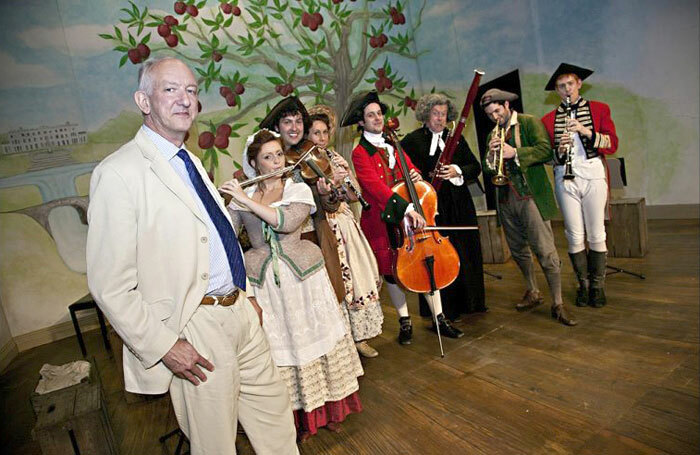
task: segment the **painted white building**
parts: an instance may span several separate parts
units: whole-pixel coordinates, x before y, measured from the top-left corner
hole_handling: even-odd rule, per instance
[[[43,150],[48,150],[66,147],[79,144],[83,144],[87,142],[87,131],[79,131],[79,124],[67,122],[65,124],[54,126],[42,126],[30,129],[20,128],[8,132],[8,144],[2,148],[2,152],[6,154],[29,152]]]

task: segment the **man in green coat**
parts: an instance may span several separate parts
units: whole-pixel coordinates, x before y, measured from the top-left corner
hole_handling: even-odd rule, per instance
[[[507,241],[514,259],[525,277],[528,288],[521,302],[516,305],[517,310],[522,311],[530,309],[542,303],[543,299],[538,289],[530,249],[534,252],[545,274],[553,300],[551,311],[552,317],[563,324],[572,326],[578,323],[564,308],[561,292],[560,262],[555,246],[550,220],[557,212],[552,189],[543,164],[552,159],[551,148],[546,130],[540,120],[530,115],[518,113],[510,108],[510,102],[518,98],[516,94],[496,89],[491,89],[483,93],[480,104],[486,115],[497,125],[487,139],[489,150],[483,163],[484,174],[488,179],[497,174],[503,176],[501,184],[497,188],[497,204],[499,219],[504,228]]]

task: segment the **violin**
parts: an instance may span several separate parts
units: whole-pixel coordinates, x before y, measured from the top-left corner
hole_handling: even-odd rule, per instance
[[[285,152],[285,160],[288,165],[293,165],[298,164],[304,181],[309,184],[315,184],[319,178],[326,179],[328,175],[332,172],[331,165],[327,155],[316,145],[311,140],[303,140],[298,146]]]
[[[437,213],[437,193],[431,185],[424,181],[412,182],[404,152],[394,131],[388,127],[384,130],[396,149],[399,166],[404,180],[393,186],[392,191],[413,204],[414,208],[426,221],[426,228],[414,231],[406,217],[401,224],[401,245],[396,251],[394,266],[394,277],[405,289],[419,293],[433,293],[450,285],[457,278],[460,268],[460,260],[457,252],[447,237],[441,235],[434,224]]]
[[[338,186],[334,185],[331,178],[334,168],[332,160],[333,155],[330,150],[320,148],[311,141],[307,139],[300,143],[299,146],[285,153],[285,160],[288,165],[293,165],[300,164],[301,175],[307,184],[315,184],[319,178],[326,179],[331,185],[333,191],[337,197],[342,193],[347,194],[348,189],[354,193],[364,210],[368,210],[371,206],[362,196],[361,191],[354,185],[349,177],[346,177],[343,183]]]

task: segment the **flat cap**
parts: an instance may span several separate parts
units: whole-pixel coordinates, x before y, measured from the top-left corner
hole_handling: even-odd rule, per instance
[[[489,103],[500,101],[506,101],[510,102],[518,99],[518,95],[513,93],[502,90],[495,88],[485,91],[480,100],[480,105],[482,109],[486,107]]]

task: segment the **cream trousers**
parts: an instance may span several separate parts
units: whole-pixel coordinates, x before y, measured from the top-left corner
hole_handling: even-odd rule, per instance
[[[229,307],[200,305],[183,331],[183,336],[200,354],[211,362],[215,368],[212,373],[202,368],[208,379],[196,387],[189,381],[174,377],[170,390],[172,401],[180,428],[189,437],[192,455],[203,455],[236,454],[235,442],[239,420],[258,455],[298,454],[294,421],[287,389],[271,359],[268,343],[252,305],[246,298],[240,298],[237,303]]]

